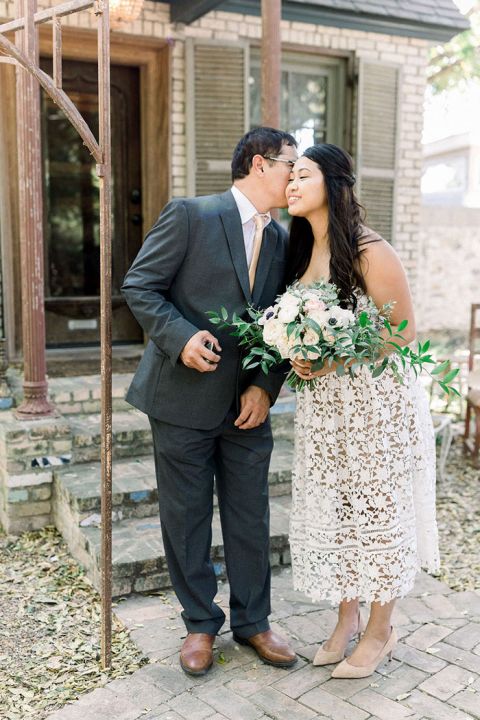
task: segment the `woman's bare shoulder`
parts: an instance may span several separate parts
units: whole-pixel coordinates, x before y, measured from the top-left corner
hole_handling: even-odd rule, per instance
[[[376,276],[382,276],[383,278],[394,277],[403,272],[402,264],[397,253],[391,244],[374,231],[364,227],[364,232],[358,240],[360,269],[365,279],[375,280]]]
[[[377,232],[365,226],[362,226],[362,232],[358,240],[358,246],[362,256],[371,257],[396,257],[397,255],[391,244],[387,241]]]
[[[386,242],[381,235],[372,229],[366,226],[362,225],[360,228],[360,234],[358,239],[358,243],[359,247],[365,247],[369,245],[377,244],[381,243],[382,244]]]

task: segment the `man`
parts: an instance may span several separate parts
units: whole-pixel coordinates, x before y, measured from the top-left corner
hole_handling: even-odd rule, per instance
[[[230,623],[236,642],[250,645],[264,662],[288,668],[297,660],[288,643],[269,629],[270,597],[268,468],[273,444],[268,410],[278,395],[285,374],[242,370],[238,343],[226,330],[213,333],[206,312],[226,307],[230,315],[244,313],[248,303],[267,308],[284,288],[287,234],[269,215],[272,208],[286,206],[285,191],[291,168],[297,157],[296,142],[289,134],[269,128],[256,128],[245,135],[236,146],[232,162],[233,188],[223,194],[171,201],[146,237],[143,247],[126,276],[122,290],[132,312],[150,338],[126,399],[149,416],[153,434],[162,534],[172,585],[183,608],[182,614],[188,633],[180,654],[181,667],[190,675],[204,675],[213,663],[213,642],[226,617],[214,600],[218,588],[210,556],[214,476],[216,484],[230,592]]]

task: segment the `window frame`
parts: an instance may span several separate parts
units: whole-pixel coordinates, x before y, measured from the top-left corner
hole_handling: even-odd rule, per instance
[[[346,94],[348,71],[348,57],[344,55],[333,55],[322,52],[315,52],[313,48],[308,50],[301,50],[287,46],[282,51],[281,72],[289,73],[286,83],[290,84],[291,73],[311,74],[313,76],[326,77],[328,81],[327,86],[326,141],[344,147],[350,144],[346,142],[347,127],[346,120],[348,106]],[[252,67],[261,69],[260,46],[252,45],[250,49],[249,74]],[[248,88],[249,103],[250,105],[250,84]],[[290,127],[281,128],[287,131],[291,131]],[[252,126],[252,118],[250,117],[249,121]]]

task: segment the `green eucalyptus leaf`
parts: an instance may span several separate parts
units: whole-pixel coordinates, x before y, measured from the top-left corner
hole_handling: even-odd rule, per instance
[[[444,361],[438,365],[433,369],[432,368],[431,374],[434,375],[440,374],[444,372],[448,369],[450,365],[450,360],[445,360],[447,361]]]
[[[458,374],[459,373],[459,369],[453,369],[448,372],[442,379],[442,380],[445,384],[449,384]]]

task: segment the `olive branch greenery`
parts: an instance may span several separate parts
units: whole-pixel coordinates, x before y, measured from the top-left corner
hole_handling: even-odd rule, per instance
[[[291,349],[291,355],[308,359],[311,352],[316,358],[312,363],[312,373],[326,366],[331,367],[335,363],[335,373],[340,376],[347,374],[353,379],[361,367],[366,366],[374,378],[379,377],[388,367],[400,384],[404,382],[402,371],[410,366],[417,377],[423,370],[437,383],[446,394],[461,395],[452,384],[460,369],[452,369],[450,361],[437,362],[429,352],[431,341],[418,342],[416,350],[407,345],[400,345],[399,341],[406,342],[402,332],[408,327],[408,320],[403,320],[396,328],[392,327],[389,318],[393,304],[388,302],[380,311],[369,300],[368,309],[360,312],[354,325],[346,328],[333,326],[330,333],[334,341],[327,342],[324,337],[324,331],[313,318],[306,316],[286,324],[286,336],[295,341]],[[275,366],[285,361],[277,347],[266,343],[263,337],[263,328],[259,321],[265,312],[249,305],[246,310],[247,319],[233,313],[231,320],[226,308],[221,306],[220,313],[212,311],[206,313],[212,324],[229,331],[231,335],[240,339],[238,345],[249,350],[241,362],[244,369],[259,367],[266,374]],[[305,380],[299,377],[293,369],[287,374],[287,383],[293,390],[301,390],[305,387],[312,387],[317,379]],[[302,342],[305,331],[310,328],[319,336],[319,344],[306,345]],[[387,338],[381,333],[386,330]]]

